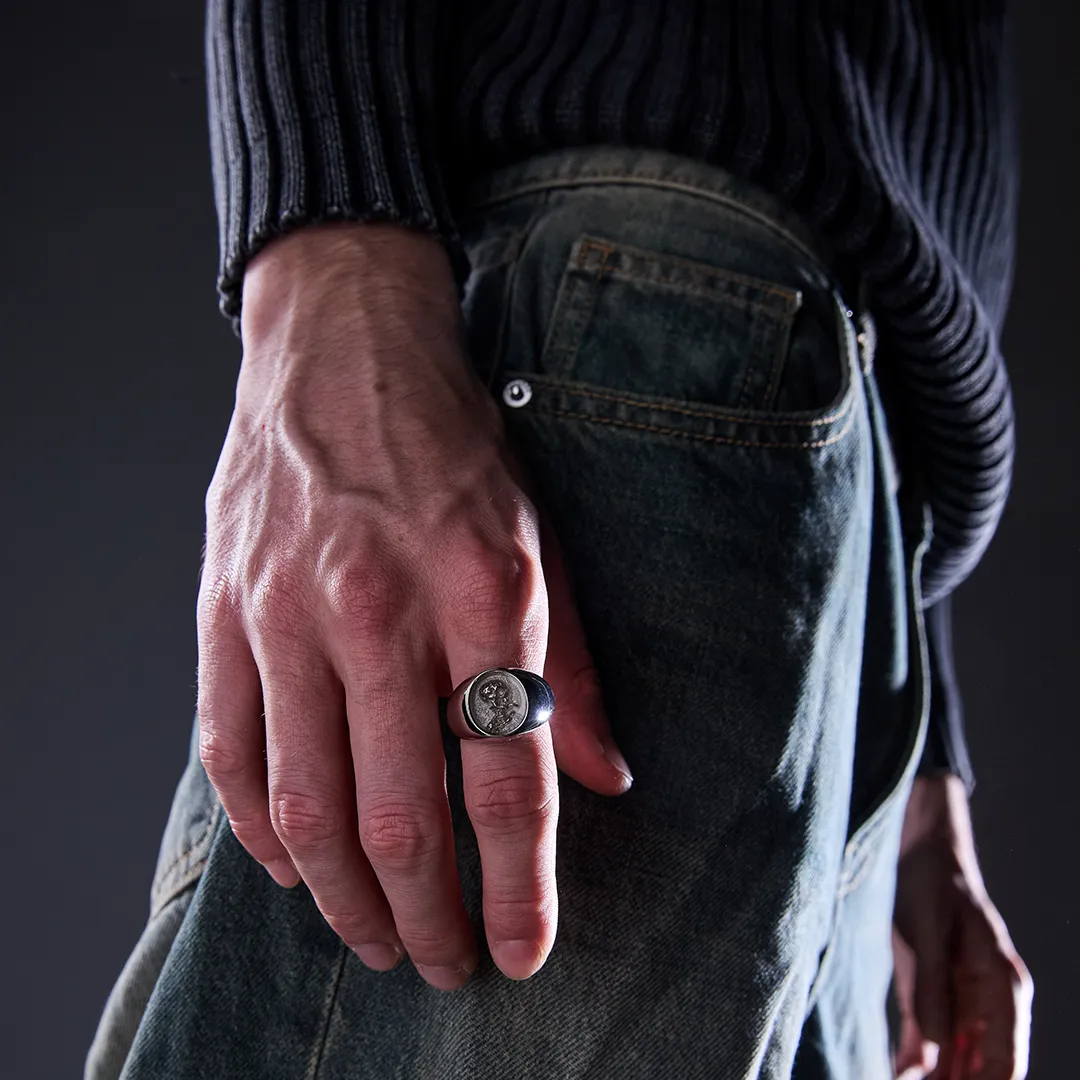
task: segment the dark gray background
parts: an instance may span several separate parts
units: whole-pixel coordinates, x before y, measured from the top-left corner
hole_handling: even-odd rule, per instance
[[[0,4],[0,350],[3,374],[7,628],[3,657],[4,743],[2,888],[4,1075],[22,1079],[81,1075],[82,1061],[108,991],[143,927],[159,838],[187,749],[196,669],[195,607],[204,499],[231,412],[240,348],[215,306],[217,240],[208,157],[202,66],[201,2]],[[1019,416],[1019,453],[1013,497],[994,544],[957,600],[958,659],[979,786],[973,805],[984,875],[1037,982],[1031,1076],[1042,1079],[1074,1073],[1074,979],[1080,934],[1071,881],[1075,856],[1077,727],[1072,686],[1077,674],[1077,395],[1080,385],[1075,345],[1080,228],[1075,165],[1079,128],[1074,45],[1080,23],[1074,4],[1015,2],[1022,91],[1024,167],[1016,284],[1005,339]]]

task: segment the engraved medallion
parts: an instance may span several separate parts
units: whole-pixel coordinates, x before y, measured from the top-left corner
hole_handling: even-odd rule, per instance
[[[468,713],[476,727],[493,736],[504,736],[512,734],[522,725],[528,715],[529,703],[525,687],[517,677],[503,670],[492,670],[477,677],[470,688],[467,701]]]

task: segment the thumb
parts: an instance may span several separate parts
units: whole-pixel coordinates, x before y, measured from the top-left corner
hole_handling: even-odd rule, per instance
[[[589,651],[557,537],[545,511],[534,500],[539,520],[542,565],[548,595],[549,631],[544,673],[555,694],[555,709],[549,722],[556,761],[561,770],[600,795],[624,794],[631,786],[632,774],[614,741],[603,701],[600,677]]]

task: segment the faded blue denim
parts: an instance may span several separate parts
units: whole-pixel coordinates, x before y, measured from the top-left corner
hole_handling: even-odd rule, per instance
[[[153,881],[151,918],[108,1003],[86,1065],[88,1079],[432,1080],[786,1078],[890,1078],[890,930],[900,823],[926,730],[926,658],[918,574],[930,527],[921,500],[898,488],[898,475],[873,368],[873,321],[832,257],[790,212],[751,185],[695,160],[651,150],[596,146],[559,151],[496,171],[459,196],[460,223],[474,267],[464,306],[471,362],[502,405],[509,436],[532,476],[562,544],[615,734],[635,773],[634,788],[618,799],[597,795],[562,775],[558,839],[559,933],[546,966],[524,983],[503,977],[485,949],[478,850],[463,804],[459,746],[444,733],[461,880],[482,956],[479,971],[461,992],[443,993],[425,983],[407,960],[389,974],[368,970],[325,924],[305,886],[281,890],[236,842],[198,759],[195,728]]]

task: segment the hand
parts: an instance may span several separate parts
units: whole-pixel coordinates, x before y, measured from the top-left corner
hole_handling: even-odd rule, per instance
[[[1033,985],[1031,976],[1012,943],[1003,920],[986,893],[978,865],[965,788],[958,776],[917,777],[904,819],[894,918],[894,953],[898,1004],[903,1022],[896,1074],[906,1080],[928,1076],[935,1080],[1022,1080],[1027,1074]]]
[[[285,887],[304,879],[329,925],[369,966],[383,971],[398,962],[391,949],[402,944],[430,985],[454,990],[475,967],[478,951],[460,892],[436,699],[485,667],[521,667],[544,675],[554,688],[557,706],[549,724],[517,737],[461,742],[465,801],[482,856],[484,924],[494,961],[510,978],[527,978],[545,962],[556,933],[555,839],[559,805],[556,764],[599,794],[619,795],[630,782],[604,755],[600,740],[610,735],[597,676],[572,599],[556,540],[504,438],[500,409],[467,360],[458,301],[448,261],[438,241],[394,224],[307,226],[267,245],[246,270],[241,331],[244,349],[234,412],[208,494],[206,555],[198,605],[200,756],[240,843]]]

